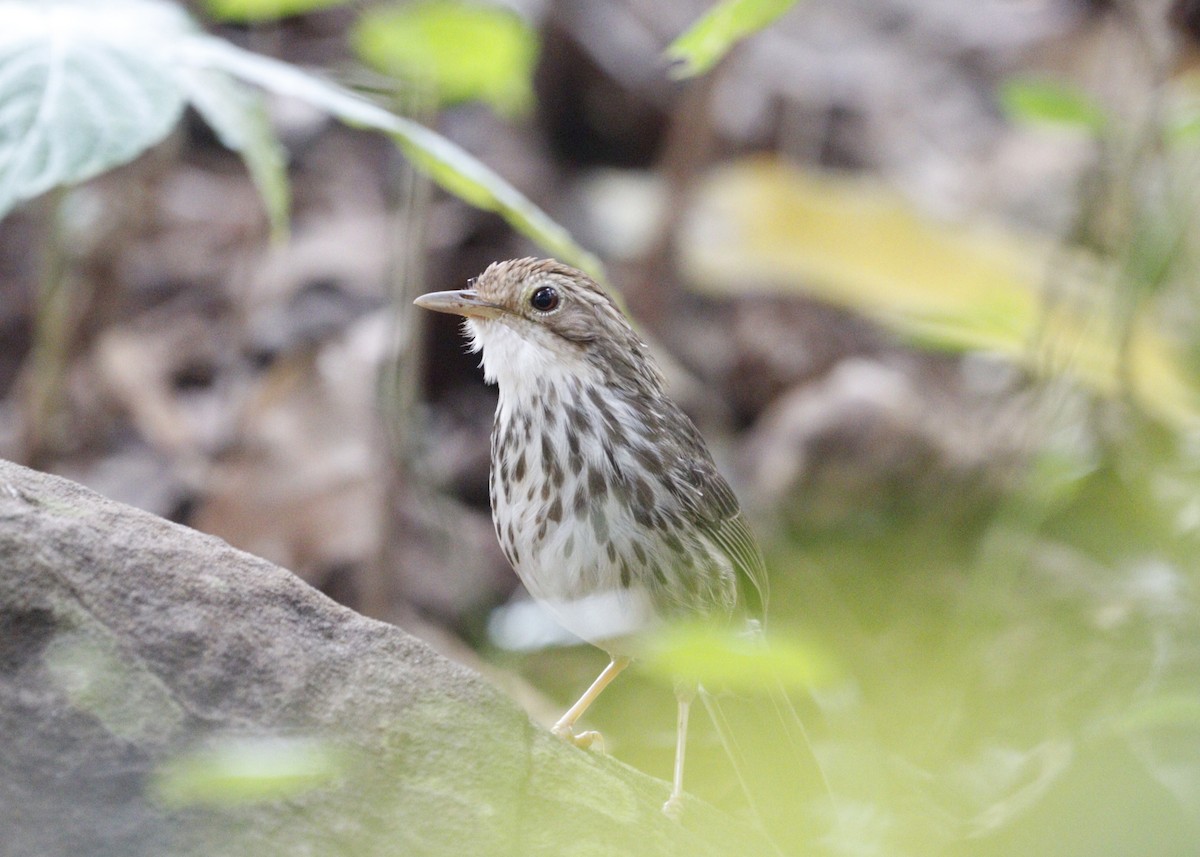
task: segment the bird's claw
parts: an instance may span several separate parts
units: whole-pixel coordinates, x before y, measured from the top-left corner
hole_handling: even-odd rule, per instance
[[[571,726],[559,724],[552,728],[552,733],[564,741],[582,749],[594,749],[599,752],[605,752],[604,738],[598,731],[590,730],[576,733]]]

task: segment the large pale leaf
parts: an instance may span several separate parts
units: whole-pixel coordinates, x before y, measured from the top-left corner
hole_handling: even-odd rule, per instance
[[[174,80],[172,46],[192,31],[190,21],[177,7],[150,0],[111,0],[102,4],[83,0],[0,1],[0,217],[16,204],[57,186],[76,183],[127,162],[168,134],[184,108],[184,95]]]
[[[325,110],[348,124],[389,134],[412,161],[444,187],[477,207],[498,212],[516,229],[534,240],[558,258],[599,276],[603,269],[598,259],[578,245],[566,230],[551,219],[520,192],[455,143],[415,122],[396,115],[353,93],[286,63],[251,53],[219,40],[208,38],[191,42],[189,60],[205,67],[221,69],[270,91],[296,98]]]
[[[736,163],[715,171],[699,192],[681,244],[681,262],[694,281],[711,290],[729,290],[748,283],[801,292],[856,310],[930,346],[1003,354],[1039,373],[1067,373],[1103,395],[1130,392],[1151,412],[1176,424],[1195,421],[1200,414],[1200,401],[1184,376],[1173,346],[1145,321],[1136,323],[1127,352],[1122,353],[1113,314],[1119,311],[1109,279],[1116,275],[1091,258],[1067,255],[1053,242],[999,228],[941,223],[921,215],[898,194],[876,182],[805,172],[770,158]],[[1052,277],[1058,301],[1045,302],[1045,285]]]
[[[601,264],[526,197],[468,153],[440,135],[286,63],[246,52],[198,30],[176,5],[156,0],[114,0],[101,4],[78,0],[0,0],[0,218],[16,204],[57,186],[73,184],[128,161],[167,134],[190,100],[227,145],[242,154],[278,226],[287,196],[281,152],[257,102],[243,82],[309,102],[348,123],[390,134],[411,160],[449,190],[478,206],[495,212],[557,257],[599,275]]]
[[[690,77],[706,73],[739,41],[769,25],[796,4],[797,0],[724,0],[718,3],[667,47],[666,56],[677,64],[672,72],[675,77]]]

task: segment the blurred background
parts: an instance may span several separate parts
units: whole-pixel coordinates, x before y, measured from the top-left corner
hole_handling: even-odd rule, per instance
[[[1200,433],[1196,199],[1200,166],[1200,80],[1193,75],[1200,5],[1150,0],[802,0],[703,75],[680,81],[663,50],[710,7],[704,0],[563,0],[261,3],[194,0],[188,10],[221,39],[322,72],[452,139],[521,190],[595,254],[667,369],[673,394],[700,425],[769,555],[772,633],[795,655],[797,702],[833,795],[804,812],[819,833],[808,854],[1195,854],[1200,837]],[[488,439],[495,401],[452,318],[417,313],[410,300],[423,291],[459,288],[492,261],[548,252],[415,172],[389,138],[343,126],[298,100],[268,99],[292,185],[291,234],[277,237],[243,165],[191,111],[165,141],[128,165],[22,206],[0,225],[0,454],[219,537],[287,567],[350,608],[402,626],[488,675],[549,723],[607,662],[599,650],[574,645],[528,602],[494,541],[487,500]],[[614,756],[668,779],[676,728],[670,681],[651,665],[617,681],[588,715]],[[688,789],[732,813],[747,809],[714,732],[696,714]]]

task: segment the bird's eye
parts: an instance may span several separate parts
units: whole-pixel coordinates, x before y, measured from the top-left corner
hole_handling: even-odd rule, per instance
[[[534,309],[540,312],[548,312],[553,310],[559,305],[560,299],[557,290],[548,286],[544,286],[535,290],[530,297],[529,302]]]

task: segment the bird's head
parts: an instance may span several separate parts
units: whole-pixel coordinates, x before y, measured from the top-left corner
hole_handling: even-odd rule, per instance
[[[567,373],[585,382],[661,387],[659,372],[648,357],[645,346],[611,298],[586,274],[556,261],[527,258],[493,263],[464,290],[428,293],[417,298],[415,303],[426,309],[463,316],[473,350],[482,351],[485,379],[505,387],[522,385],[529,380]]]

